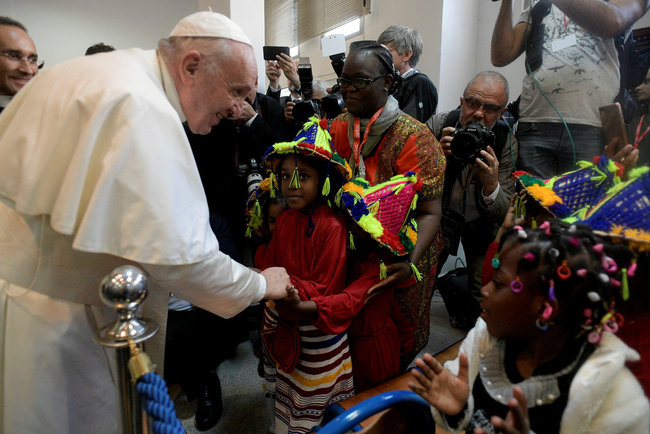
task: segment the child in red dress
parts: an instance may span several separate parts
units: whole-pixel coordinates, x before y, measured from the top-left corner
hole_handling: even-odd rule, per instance
[[[286,268],[295,289],[292,297],[277,303],[269,302],[265,309],[262,335],[265,350],[275,364],[276,372],[265,365],[265,373],[271,381],[276,374],[275,433],[297,433],[308,432],[321,422],[323,410],[330,404],[346,399],[354,394],[351,362],[345,326],[340,325],[340,317],[351,318],[345,294],[347,255],[347,230],[343,218],[328,206],[328,200],[332,199],[347,177],[349,169],[346,163],[332,151],[328,132],[320,127],[317,119],[313,118],[304,127],[293,142],[279,143],[268,149],[266,158],[279,179],[279,185],[287,204],[288,209],[279,216],[270,244],[260,264],[261,269],[278,265]]]

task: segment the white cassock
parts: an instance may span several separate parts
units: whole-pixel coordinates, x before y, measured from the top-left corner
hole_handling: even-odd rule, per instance
[[[267,287],[262,276],[233,261],[221,252],[209,225],[207,202],[182,123],[185,119],[172,78],[156,52],[132,49],[71,59],[38,74],[10,103],[0,117],[0,409],[1,432],[11,433],[97,433],[117,431],[116,389],[109,366],[115,356],[93,341],[93,330],[115,320],[115,312],[103,306],[97,290],[101,279],[118,265],[135,264],[145,269],[150,283],[149,296],[144,305],[144,316],[156,320],[163,330],[145,348],[158,366],[162,366],[168,296],[171,291],[195,305],[227,318],[262,298]]]

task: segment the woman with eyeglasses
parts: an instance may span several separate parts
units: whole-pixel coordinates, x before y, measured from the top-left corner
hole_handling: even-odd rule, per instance
[[[423,185],[417,207],[418,240],[408,259],[386,264],[387,277],[380,282],[380,287],[402,288],[397,291],[400,308],[408,321],[401,328],[401,368],[405,369],[428,340],[430,305],[439,254],[442,247],[442,238],[439,229],[441,214],[441,200],[445,167],[445,159],[439,144],[427,127],[399,109],[397,100],[391,95],[400,87],[400,77],[394,68],[392,55],[386,47],[374,41],[353,42],[338,82],[348,111],[333,120],[330,130],[336,151],[349,162],[355,176],[365,178],[372,186],[388,180],[393,176],[415,171]],[[414,274],[421,275],[421,281],[416,281]],[[411,263],[417,267],[418,273],[411,268]]]

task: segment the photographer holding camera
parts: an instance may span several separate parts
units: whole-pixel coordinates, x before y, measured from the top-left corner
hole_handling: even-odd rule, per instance
[[[467,288],[462,302],[444,298],[452,326],[459,328],[471,328],[480,311],[477,300],[480,296],[481,280],[481,269],[485,253],[507,211],[510,199],[515,192],[515,183],[511,176],[517,156],[517,143],[511,131],[513,120],[505,111],[508,100],[508,82],[502,75],[493,71],[482,71],[468,83],[460,100],[460,109],[435,114],[426,123],[440,142],[447,159],[447,165],[442,203],[443,211],[442,225],[445,247],[440,259],[442,265],[449,255],[456,255],[459,244],[462,238],[468,269]]]

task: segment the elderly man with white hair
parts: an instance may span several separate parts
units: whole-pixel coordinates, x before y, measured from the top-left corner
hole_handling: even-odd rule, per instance
[[[114,320],[114,313],[101,304],[97,287],[103,276],[119,265],[134,264],[144,269],[150,280],[149,298],[145,303],[145,314],[164,327],[170,292],[223,317],[233,316],[255,301],[285,297],[290,284],[286,270],[277,267],[259,274],[230,260],[220,249],[209,225],[206,199],[182,123],[186,120],[192,132],[205,134],[224,117],[239,116],[243,100],[254,86],[257,72],[252,46],[243,31],[225,16],[210,12],[201,12],[183,18],[156,50],[129,49],[69,60],[40,73],[0,116],[0,339],[0,432],[100,433],[117,431],[116,393],[109,364],[112,359],[92,338],[95,328]],[[162,365],[164,330],[146,348],[158,366]]]

